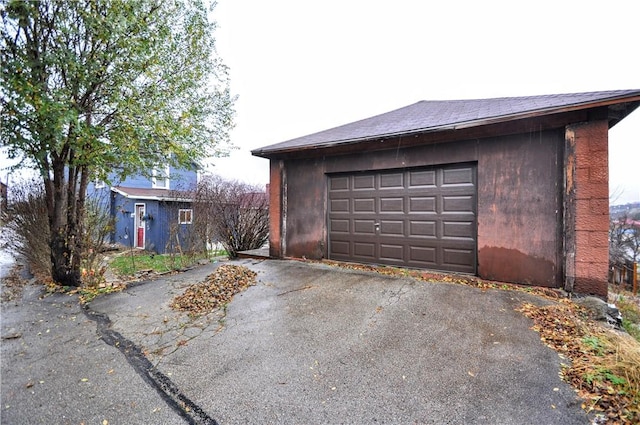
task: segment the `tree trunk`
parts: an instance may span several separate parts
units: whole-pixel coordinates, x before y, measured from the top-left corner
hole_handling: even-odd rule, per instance
[[[72,260],[73,256],[72,251],[66,241],[66,236],[63,229],[52,233],[51,248],[52,272],[52,277],[55,282],[63,286],[72,286],[77,287],[81,286],[81,276],[79,267],[75,267]]]
[[[74,186],[74,182],[65,180],[64,161],[56,161],[53,166],[53,178],[44,175],[47,194],[47,202],[53,207],[49,209],[49,219],[51,235],[50,245],[51,253],[51,273],[53,281],[61,285],[77,287],[81,286],[80,259],[81,252],[79,248],[77,233],[78,227],[77,223],[78,218],[75,206],[76,198],[76,191],[69,186]],[[74,174],[75,170],[68,169],[70,176]]]

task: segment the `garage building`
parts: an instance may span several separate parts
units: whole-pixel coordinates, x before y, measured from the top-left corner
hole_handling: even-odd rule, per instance
[[[504,98],[421,102],[349,124],[254,150],[251,154],[270,159],[270,256],[277,258],[291,257],[335,260],[475,274],[486,279],[559,288],[578,293],[607,296],[608,243],[608,130],[640,105],[640,90],[613,91]]]

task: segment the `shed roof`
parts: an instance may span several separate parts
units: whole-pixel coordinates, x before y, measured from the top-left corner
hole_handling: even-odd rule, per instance
[[[421,101],[392,111],[316,133],[260,148],[252,151],[252,155],[267,157],[281,153],[317,148],[329,147],[352,143],[411,134],[453,130],[579,110],[607,106],[616,113],[610,114],[610,128],[635,109],[640,103],[640,89],[578,93],[480,99]]]

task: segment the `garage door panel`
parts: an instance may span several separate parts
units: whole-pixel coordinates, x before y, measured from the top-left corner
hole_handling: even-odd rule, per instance
[[[434,220],[426,220],[422,221],[418,220],[412,220],[409,222],[410,226],[410,231],[409,235],[413,238],[418,237],[422,237],[437,238],[437,222]]]
[[[350,220],[348,219],[331,219],[330,222],[330,232],[335,233],[340,233],[349,234],[350,232]]]
[[[463,196],[442,196],[442,212],[445,213],[457,212],[460,213],[467,213],[471,214],[474,209],[474,197],[471,195],[465,195]]]
[[[404,197],[381,197],[380,200],[380,210],[379,208],[380,213],[387,213],[404,212]]]
[[[474,259],[475,257],[473,250],[469,249],[460,249],[445,248],[443,251],[443,263],[450,266],[455,267],[466,267],[468,268],[470,261]]]
[[[364,198],[360,199],[354,199],[353,202],[354,208],[354,212],[359,213],[375,213],[375,198]]]
[[[470,240],[474,240],[475,227],[473,222],[451,221],[442,221],[442,238],[464,238]]]
[[[428,213],[426,212],[435,213],[436,211],[436,197],[434,196],[427,197],[423,196],[409,196],[409,213]]]
[[[353,177],[353,190],[371,189],[375,189],[375,175],[359,175]]]
[[[380,234],[384,236],[399,236],[404,237],[404,221],[400,220],[381,220],[379,224],[380,224]]]
[[[349,213],[350,211],[350,200],[348,199],[332,199],[329,203],[329,212],[332,213],[338,213],[342,212],[345,213]]]
[[[330,246],[331,252],[335,255],[339,255],[349,257],[351,253],[350,252],[350,242],[346,241],[338,241],[335,240],[331,241]]]
[[[349,189],[349,182],[350,178],[347,176],[337,176],[335,177],[330,179],[329,186],[329,190],[332,191],[348,191]]]
[[[400,189],[404,188],[404,173],[394,173],[392,174],[384,174],[380,175],[380,189]]]
[[[354,234],[371,235],[375,235],[376,231],[375,220],[371,219],[353,219],[354,227]]]
[[[421,171],[408,171],[409,179],[409,188],[418,187],[436,187],[436,170],[423,170]]]
[[[474,186],[474,175],[473,168],[468,167],[462,168],[444,169],[442,176],[442,186],[445,187],[451,185],[455,185]]]
[[[363,258],[370,260],[376,260],[375,249],[375,244],[372,242],[369,243],[365,242],[357,242],[353,244],[354,248],[354,252],[353,253],[354,257],[358,257]]]
[[[409,246],[409,261],[414,264],[418,265],[422,265],[425,267],[432,267],[436,265],[437,251],[435,247],[431,247]]]
[[[330,176],[328,210],[328,257],[335,259],[474,273],[476,269],[477,255],[477,243],[475,165],[449,166],[375,172]]]
[[[400,244],[396,245],[392,244],[380,244],[380,258],[382,259],[402,262],[404,259],[404,246]]]

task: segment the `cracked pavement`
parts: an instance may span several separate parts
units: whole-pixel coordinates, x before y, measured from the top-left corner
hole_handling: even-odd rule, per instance
[[[189,285],[203,280],[215,268],[213,264],[132,287],[123,292],[96,298],[84,313],[71,296],[56,295],[42,299],[27,293],[21,306],[2,306],[2,336],[19,331],[21,338],[2,340],[2,423],[118,423],[137,424],[160,423],[380,423],[519,424],[589,424],[574,391],[557,377],[563,359],[541,343],[529,320],[513,310],[523,302],[545,303],[549,302],[525,293],[472,288],[453,284],[435,284],[332,267],[324,264],[267,260],[241,260],[233,262],[258,272],[258,284],[235,296],[228,309],[197,318],[171,310],[168,304]]]
[[[42,287],[26,286],[21,303],[3,303],[1,315],[1,387],[0,424],[103,424],[103,420],[111,424],[123,423],[138,424],[148,423],[181,424],[187,423],[169,407],[165,399],[142,379],[137,378],[137,374],[118,349],[105,343],[97,332],[96,323],[86,316],[76,297],[60,294],[53,294],[43,298]],[[10,340],[4,336],[14,336]]]

